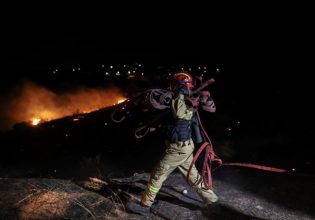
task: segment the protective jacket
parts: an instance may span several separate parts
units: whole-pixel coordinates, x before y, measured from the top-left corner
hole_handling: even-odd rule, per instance
[[[166,141],[166,150],[164,155],[156,166],[152,172],[146,189],[142,196],[141,203],[144,206],[151,206],[153,203],[157,194],[162,186],[163,183],[172,172],[177,168],[179,169],[183,176],[187,177],[189,169],[193,159],[194,144],[192,139],[190,138],[191,134],[191,122],[194,113],[186,107],[184,96],[185,95],[179,94],[171,101],[171,106],[172,116],[174,121],[170,121],[173,126],[173,137],[171,134],[170,138],[181,139],[184,141],[170,142],[172,141]],[[194,190],[196,191],[206,204],[214,203],[219,199],[212,190],[208,189],[208,190],[203,187],[203,183],[197,169],[193,166],[188,178],[190,182],[195,183],[200,182],[194,186]],[[185,131],[186,127],[190,128]]]
[[[171,143],[181,142],[189,140],[192,138],[197,143],[201,143],[203,139],[202,138],[199,127],[199,123],[195,115],[191,111],[186,108],[184,100],[184,96],[180,94],[172,103],[172,112],[173,114],[167,117],[162,126],[162,132],[167,140]]]

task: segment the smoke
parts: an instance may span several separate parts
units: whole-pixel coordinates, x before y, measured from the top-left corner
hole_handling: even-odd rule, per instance
[[[111,88],[107,89],[101,88],[81,88],[74,91],[62,93],[56,93],[40,85],[27,81],[10,93],[10,95],[1,98],[0,119],[0,130],[6,130],[11,128],[14,124],[22,122],[30,122],[33,118],[38,118],[42,121],[47,121],[79,113],[85,113],[116,104],[119,100],[124,99],[121,91],[117,88]]]

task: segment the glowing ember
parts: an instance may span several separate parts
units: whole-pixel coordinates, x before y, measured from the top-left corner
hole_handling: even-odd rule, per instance
[[[39,118],[35,118],[31,120],[31,124],[34,126],[38,125],[41,121],[41,119]]]

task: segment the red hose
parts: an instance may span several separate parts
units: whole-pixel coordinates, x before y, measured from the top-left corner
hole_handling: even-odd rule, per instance
[[[198,111],[196,111],[197,118],[203,134],[205,140],[206,140],[201,146],[196,153],[189,168],[187,176],[187,181],[191,184],[189,185],[195,186],[201,183],[202,183],[204,188],[208,189],[212,189],[212,178],[211,171],[213,171],[223,165],[228,166],[238,166],[257,169],[273,172],[286,172],[286,170],[282,169],[265,166],[253,164],[243,163],[223,163],[221,159],[216,155],[213,149],[213,146],[210,139],[202,125]],[[205,152],[205,156],[204,158],[203,165],[201,173],[201,177],[197,181],[193,183],[189,178],[190,174],[192,168],[195,164],[202,152]],[[216,167],[212,169],[213,162],[214,163],[216,163]]]

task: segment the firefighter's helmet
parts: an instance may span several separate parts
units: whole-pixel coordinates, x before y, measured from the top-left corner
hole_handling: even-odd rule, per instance
[[[173,83],[173,88],[177,86],[175,85],[185,85],[187,88],[192,89],[194,86],[193,79],[191,75],[187,73],[183,72],[179,73],[178,73],[174,75],[173,81],[172,85]]]

